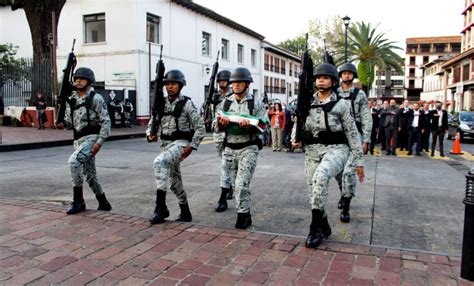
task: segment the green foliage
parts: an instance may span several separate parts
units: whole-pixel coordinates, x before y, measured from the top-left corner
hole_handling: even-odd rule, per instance
[[[358,76],[359,80],[364,86],[368,86],[373,82],[374,78],[374,66],[369,64],[370,63],[366,62],[360,61],[357,66]]]
[[[31,71],[27,68],[27,64],[25,60],[15,58],[16,52],[18,47],[8,43],[6,44],[0,44],[0,87],[2,87],[7,80],[11,80],[16,81],[21,80],[30,75]]]
[[[304,52],[306,44],[306,38],[304,34],[302,34],[292,39],[288,39],[278,44],[278,46],[287,50],[295,54],[300,55]]]
[[[314,50],[314,54],[313,61],[317,64],[324,62],[324,55],[325,49],[332,55],[337,66],[343,62],[343,53],[342,56],[339,52],[337,43],[344,40],[344,27],[341,16],[334,16],[329,18],[321,19],[317,19],[310,21],[309,26],[310,34],[312,41],[312,46]]]

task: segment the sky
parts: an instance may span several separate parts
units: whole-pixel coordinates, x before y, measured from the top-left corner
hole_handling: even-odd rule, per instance
[[[328,1],[312,0],[195,0],[193,1],[216,12],[263,35],[267,41],[277,44],[285,40],[307,32],[310,20],[319,19],[336,16],[342,17],[346,15],[350,17],[352,21],[361,21],[379,24],[378,31],[386,34],[388,39],[395,42],[404,49],[406,38],[415,37],[442,36],[460,35],[463,28],[463,18],[461,14],[464,8],[464,0],[395,0],[390,1],[384,0],[334,0]]]

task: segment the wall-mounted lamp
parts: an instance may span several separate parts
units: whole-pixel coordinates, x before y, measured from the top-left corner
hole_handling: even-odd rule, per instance
[[[208,65],[205,70],[207,75],[208,74],[210,73],[210,68]]]

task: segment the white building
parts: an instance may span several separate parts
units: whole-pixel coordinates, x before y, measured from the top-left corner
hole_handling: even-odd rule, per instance
[[[446,89],[447,85],[447,77],[444,76],[444,71],[441,66],[453,56],[448,56],[443,56],[422,66],[424,73],[424,77],[423,90],[420,95],[420,100],[425,101],[452,101],[452,96],[451,91]]]
[[[264,91],[267,95],[268,99],[276,99],[282,102],[287,103],[295,99],[298,91],[298,77],[300,69],[300,64],[301,60],[298,56],[268,42],[263,42],[264,54],[264,67],[263,71],[264,81]]]
[[[181,69],[186,76],[187,84],[182,93],[191,97],[196,105],[200,106],[204,101],[211,70],[219,50],[221,54],[219,59],[220,69],[232,69],[238,66],[245,66],[251,71],[254,81],[250,88],[252,93],[259,94],[263,92],[262,70],[263,56],[262,40],[263,36],[241,25],[191,1],[181,0],[143,0],[139,1],[123,0],[116,1],[68,0],[61,13],[58,26],[57,64],[59,72],[64,66],[74,38],[76,39],[75,52],[78,61],[77,67],[86,66],[92,68],[95,72],[98,90],[104,90],[106,95],[112,89],[117,96],[130,98],[136,107],[137,120],[142,123],[146,123],[150,113],[150,82],[154,80],[156,66],[159,56],[161,44],[163,47],[163,58],[166,70]],[[2,36],[2,41],[7,40],[13,43],[18,43],[17,38],[28,38],[31,47],[31,37],[23,10],[19,10],[15,15],[23,14],[23,20],[17,17],[9,19],[8,27],[14,22],[16,27],[21,26],[28,34],[19,34],[11,29],[8,37]],[[6,24],[2,16],[13,12],[8,8],[1,8],[0,29],[3,35]]]
[[[404,73],[400,73],[393,69],[383,70],[379,69],[376,65],[375,70],[375,76],[371,91],[369,97],[370,98],[382,100],[395,99],[398,101],[403,101],[404,95]]]

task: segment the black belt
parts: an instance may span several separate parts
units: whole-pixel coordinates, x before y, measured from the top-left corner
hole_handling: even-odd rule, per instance
[[[249,146],[256,145],[258,146],[258,142],[256,139],[254,140],[241,143],[231,143],[227,142],[225,143],[225,147],[229,147],[231,149],[235,150],[242,149]]]
[[[190,131],[186,132],[182,131],[176,131],[169,135],[161,134],[160,138],[163,140],[173,141],[178,140],[184,140],[191,141],[194,135],[194,131]]]
[[[76,131],[76,129],[73,130],[74,140],[77,140],[85,136],[93,134],[100,134],[101,127],[100,125],[94,126],[87,125],[86,127],[79,131]]]
[[[328,131],[321,131],[316,138],[311,135],[305,136],[304,142],[306,145],[317,144],[329,145],[344,144],[348,144],[348,141],[343,131],[334,132]]]

